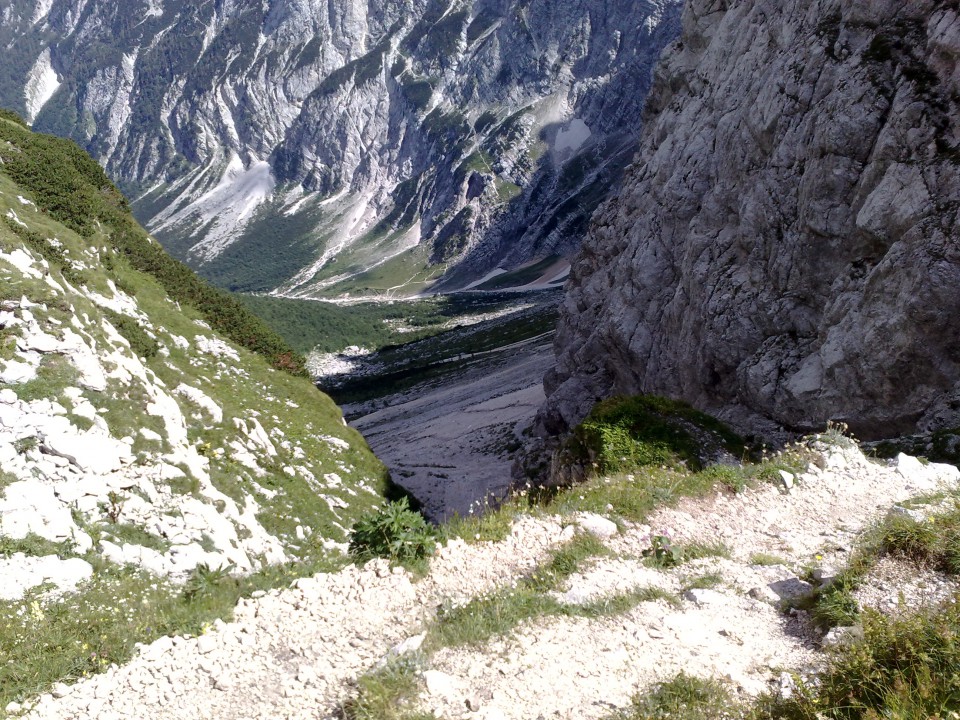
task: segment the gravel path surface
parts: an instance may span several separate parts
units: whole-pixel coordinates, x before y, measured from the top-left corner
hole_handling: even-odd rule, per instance
[[[662,600],[649,600],[622,614],[592,619],[580,617],[537,618],[481,647],[442,649],[432,656],[419,703],[439,717],[505,720],[602,718],[629,704],[632,694],[678,672],[726,678],[748,696],[769,688],[784,669],[810,670],[821,658],[818,640],[801,613],[786,616],[778,608],[779,600],[808,588],[796,575],[800,566],[815,564],[817,554],[839,568],[848,556],[855,534],[897,502],[959,482],[960,472],[946,466],[925,466],[905,457],[893,468],[867,461],[856,449],[829,449],[822,459],[823,468],[799,477],[790,492],[769,485],[734,496],[721,495],[684,502],[678,508],[657,512],[649,526],[633,527],[603,540],[614,554],[594,560],[554,594],[564,603],[582,603],[639,588],[655,587],[683,596],[679,607]],[[420,581],[381,562],[297,581],[296,587],[241,602],[234,622],[218,625],[200,638],[164,638],[147,647],[129,664],[41,698],[28,716],[35,720],[147,718],[154,720],[335,718],[356,677],[375,667],[402,643],[423,633],[441,602],[459,603],[515,583],[572,536],[577,524],[603,535],[589,517],[521,517],[505,541],[472,545],[452,541],[432,560],[430,573]],[[669,527],[680,541],[726,542],[731,557],[706,558],[661,571],[641,562],[651,532]],[[778,565],[750,565],[757,552],[776,553],[785,561]],[[715,575],[712,589],[688,589],[705,575]],[[882,567],[878,577],[890,579]]]

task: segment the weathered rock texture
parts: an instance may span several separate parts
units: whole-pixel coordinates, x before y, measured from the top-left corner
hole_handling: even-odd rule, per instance
[[[620,195],[596,213],[590,236],[574,266],[557,340],[558,366],[547,378],[548,403],[541,416],[549,430],[560,432],[582,418],[596,398],[619,393],[653,392],[681,398],[749,429],[809,429],[829,419],[844,419],[862,437],[888,436],[960,422],[960,94],[960,20],[957,2],[723,1],[691,0],[684,10],[682,38],[666,52],[649,98],[640,154]]]
[[[282,288],[287,294],[311,294],[337,288],[419,290],[427,276],[461,265],[460,284],[494,267],[573,250],[588,219],[638,147],[637,117],[659,52],[679,31],[677,0],[606,3],[589,0],[403,0],[296,0],[189,3],[179,0],[139,0],[121,5],[95,0],[11,0],[0,25],[0,43],[11,49],[11,73],[0,68],[0,101],[27,113],[38,129],[72,137],[95,155],[136,200],[138,215],[167,246],[223,284],[249,290]]]

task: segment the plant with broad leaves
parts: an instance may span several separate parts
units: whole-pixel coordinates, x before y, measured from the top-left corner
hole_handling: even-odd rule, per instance
[[[359,520],[351,530],[349,550],[352,555],[364,561],[379,557],[387,558],[399,562],[421,561],[433,553],[436,545],[436,532],[420,513],[410,509],[407,498],[398,501],[387,503],[383,508]]]

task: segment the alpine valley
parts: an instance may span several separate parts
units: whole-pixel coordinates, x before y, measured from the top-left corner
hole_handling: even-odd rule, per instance
[[[299,296],[414,294],[430,285],[448,289],[469,285],[493,271],[572,254],[594,209],[607,197],[637,149],[640,113],[660,50],[679,33],[679,5],[673,0],[600,3],[583,0],[207,0],[133,0],[121,4],[96,0],[10,0],[3,9],[0,36],[6,59],[0,74],[0,104],[23,113],[36,130],[71,138],[91,153],[133,202],[134,215],[175,255],[224,288]],[[563,280],[562,262],[553,274]]]

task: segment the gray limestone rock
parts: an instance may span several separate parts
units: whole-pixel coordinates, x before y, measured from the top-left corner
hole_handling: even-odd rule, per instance
[[[564,432],[582,419],[597,399],[614,394],[654,393],[684,399],[749,431],[818,430],[829,419],[844,420],[858,437],[867,439],[960,424],[960,316],[956,311],[960,278],[960,65],[960,15],[954,3],[930,0],[907,3],[857,3],[834,0],[722,3],[694,0],[685,5],[682,37],[665,54],[648,101],[640,152],[620,195],[597,211],[589,237],[573,267],[557,336],[557,368],[545,379],[549,399],[539,419],[547,432]]]
[[[247,287],[322,290],[314,275],[322,269],[325,280],[353,274],[415,245],[417,263],[459,263],[461,271],[449,280],[461,286],[501,263],[509,265],[575,249],[590,213],[614,186],[637,146],[639,115],[657,56],[679,31],[678,0],[618,3],[589,0],[466,0],[340,1],[286,0],[197,5],[188,13],[142,0],[124,6],[96,0],[75,11],[76,0],[49,0],[39,12],[10,8],[0,33],[24,84],[0,85],[0,101],[23,109],[37,128],[71,136],[97,156],[114,179],[137,196],[134,207],[148,227],[181,255]],[[233,264],[239,259],[256,267],[258,277],[242,276]]]

